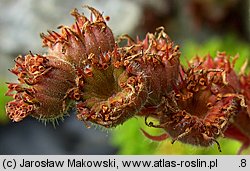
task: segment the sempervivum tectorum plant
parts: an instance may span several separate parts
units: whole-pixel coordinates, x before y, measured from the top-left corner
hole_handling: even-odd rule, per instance
[[[76,21],[71,27],[60,26],[61,33],[50,31],[46,34],[41,34],[44,46],[48,48],[48,53],[44,55],[35,55],[31,53],[23,57],[16,57],[14,69],[9,70],[18,76],[18,83],[8,83],[9,91],[5,94],[15,99],[6,105],[6,112],[10,119],[17,122],[29,116],[45,121],[54,121],[67,115],[72,107],[76,110],[78,119],[85,123],[89,122],[109,128],[121,124],[133,116],[143,116],[148,126],[165,129],[166,133],[160,136],[151,136],[143,130],[144,135],[154,140],[163,140],[169,136],[173,138],[173,142],[177,140],[194,145],[208,146],[215,142],[221,148],[216,139],[221,135],[239,140],[244,143],[242,149],[246,148],[250,143],[249,125],[250,87],[250,76],[242,74],[238,76],[233,69],[235,58],[231,63],[226,53],[219,53],[213,60],[209,55],[204,58],[197,57],[189,63],[189,67],[185,69],[179,64],[180,48],[173,43],[161,27],[157,29],[155,34],[148,33],[144,40],[139,38],[135,41],[128,36],[121,36],[120,40],[126,39],[128,43],[124,46],[119,46],[115,41],[111,30],[107,25],[101,13],[91,7],[86,6],[95,18],[88,19],[75,9],[72,13]],[[159,120],[158,124],[146,121],[149,116]]]

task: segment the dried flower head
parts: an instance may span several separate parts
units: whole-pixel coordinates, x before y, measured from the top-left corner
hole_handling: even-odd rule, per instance
[[[216,57],[213,60],[209,55],[204,58],[197,57],[189,63],[190,67],[186,70],[180,70],[180,78],[178,83],[174,90],[165,97],[165,109],[153,116],[159,120],[161,125],[155,125],[151,122],[146,124],[151,126],[165,129],[168,135],[173,138],[173,143],[177,140],[190,144],[202,146],[208,146],[215,142],[220,150],[220,146],[216,139],[220,136],[223,136],[228,127],[234,120],[243,116],[245,116],[238,112],[246,109],[244,96],[239,92],[240,86],[238,77],[233,69],[233,64],[229,62],[229,57],[224,53],[218,53]],[[156,137],[151,137],[157,140],[161,140],[161,136],[167,138],[168,136],[164,135]],[[144,132],[145,135],[150,138],[150,135]]]
[[[64,94],[72,85],[73,84],[69,81],[73,81],[74,75],[71,66],[67,63],[63,61],[57,60],[57,57],[49,56],[33,55],[32,53],[24,57],[20,56],[15,59],[16,64],[14,68],[10,70],[10,71],[18,76],[18,83],[9,83],[8,87],[9,89],[6,95],[11,96],[15,99],[7,104],[6,109],[7,114],[10,118],[12,120],[17,122],[20,121],[29,115],[42,120],[49,120],[53,121],[64,116],[71,105],[71,101],[67,101],[65,111],[62,107]]]
[[[148,33],[143,41],[138,38],[135,42],[131,37],[125,36],[119,38],[127,40],[127,46],[119,48],[124,55],[124,63],[136,63],[136,67],[139,68],[143,72],[147,79],[147,86],[150,94],[147,100],[139,114],[141,116],[151,114],[156,111],[161,110],[160,107],[162,101],[162,97],[168,94],[176,85],[178,80],[180,63],[179,62],[180,53],[178,45],[174,45],[174,43],[168,36],[164,31],[164,27],[160,27],[156,29],[156,34]]]
[[[74,101],[77,97],[68,98],[69,95],[72,89],[77,86],[82,86],[83,83],[78,80],[79,78],[75,75],[79,74],[79,67],[82,71],[82,75],[91,75],[90,62],[94,62],[94,58],[99,62],[100,55],[114,48],[115,44],[113,35],[110,29],[106,25],[104,19],[100,13],[91,7],[86,7],[91,10],[91,11],[95,17],[95,21],[89,20],[83,15],[79,14],[75,8],[72,13],[76,20],[76,22],[70,27],[60,26],[61,34],[54,31],[48,31],[48,35],[41,34],[44,46],[48,48],[48,53],[45,55],[34,55],[31,53],[23,57],[20,56],[15,59],[16,66],[10,71],[18,76],[18,83],[9,83],[9,90],[6,95],[14,97],[15,100],[8,103],[6,107],[7,115],[14,121],[20,121],[28,115],[44,120],[54,121],[55,119],[63,117],[67,113],[70,106],[74,105]],[[103,55],[101,61],[104,57]]]

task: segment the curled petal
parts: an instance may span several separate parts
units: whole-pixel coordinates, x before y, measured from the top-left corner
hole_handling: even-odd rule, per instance
[[[142,128],[141,130],[144,135],[145,136],[150,139],[154,141],[162,141],[167,139],[168,137],[169,136],[165,133],[164,133],[160,135],[155,136],[151,135],[144,130]]]
[[[31,104],[26,103],[22,100],[16,100],[9,102],[6,106],[6,112],[9,118],[14,121],[17,122],[21,121],[21,120],[29,115],[35,110],[34,105],[29,105]]]

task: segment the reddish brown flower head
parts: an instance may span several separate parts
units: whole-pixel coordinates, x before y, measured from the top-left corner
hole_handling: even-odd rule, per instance
[[[83,88],[76,91],[81,93],[77,107],[78,109],[78,119],[86,121],[86,120],[108,127],[115,126],[124,122],[129,118],[142,112],[147,110],[148,106],[157,108],[156,107],[161,100],[162,95],[169,91],[178,77],[179,57],[180,53],[177,47],[173,48],[173,43],[161,29],[155,35],[151,34],[147,35],[145,40],[135,42],[131,39],[127,37],[128,45],[124,47],[115,48],[114,50],[103,55],[102,59],[103,63],[95,63],[93,62],[88,66],[92,74],[88,77],[82,77],[80,73],[79,77],[84,83]],[[92,60],[95,56],[93,55],[87,59]]]
[[[126,67],[122,66],[117,68],[112,64],[105,69],[100,68],[91,66],[92,70],[92,75],[84,78],[84,87],[81,89],[77,89],[80,93],[80,98],[77,105],[78,112],[77,116],[79,120],[90,121],[99,125],[106,127],[112,127],[122,123],[128,119],[136,114],[144,104],[148,97],[148,93],[146,85],[146,80],[144,75],[139,71],[134,70],[128,71],[131,66],[130,65]]]
[[[53,120],[62,117],[70,106],[70,102],[67,100],[65,111],[62,107],[63,102],[63,98],[67,89],[73,85],[71,82],[73,82],[74,75],[72,72],[72,68],[69,64],[57,59],[56,57],[49,56],[45,56],[29,54],[24,57],[20,56],[15,59],[16,64],[14,68],[10,70],[13,73],[18,76],[19,83],[9,83],[8,87],[9,89],[6,95],[11,96],[15,99],[7,104],[6,109],[7,114],[10,118],[12,120],[17,122],[29,115],[42,120]]]
[[[213,78],[209,73],[211,71],[201,70],[196,73],[195,69],[191,69],[191,70],[187,72],[180,84],[177,91],[175,89],[174,97],[168,97],[167,102],[166,108],[166,112],[161,116],[160,121],[161,125],[164,125],[164,128],[174,140],[174,141],[179,140],[185,143],[194,144],[192,145],[208,146],[215,142],[217,143],[216,138],[222,136],[227,127],[230,123],[229,121],[234,118],[237,113],[238,108],[239,108],[237,96],[229,92],[224,94],[227,89],[224,84],[222,80],[217,83],[212,82]],[[169,103],[169,102],[169,101],[175,100]]]
[[[124,63],[129,63],[133,62],[136,63],[137,67],[141,69],[146,76],[148,81],[147,87],[148,87],[150,92],[148,100],[140,114],[141,115],[147,115],[148,112],[152,112],[153,108],[156,110],[159,109],[159,105],[162,101],[162,97],[172,91],[178,80],[180,63],[179,62],[180,53],[178,45],[174,45],[174,43],[163,30],[165,29],[161,27],[156,29],[156,34],[148,33],[145,39],[141,41],[138,37],[136,42],[129,37],[125,37],[127,40],[127,46],[122,48],[121,49],[123,54],[125,54]]]
[[[249,95],[250,89],[250,80],[249,73],[247,76],[245,73],[245,68],[247,65],[247,61],[242,67],[240,75],[236,75],[238,74],[234,71],[234,65],[239,56],[237,54],[232,60],[232,62],[230,62],[230,56],[227,56],[225,52],[221,52],[223,53],[218,53],[215,59],[213,60],[209,55],[207,58],[204,62],[206,68],[207,67],[208,68],[223,69],[222,78],[224,83],[227,85],[228,89],[223,92],[227,93],[230,92],[234,94],[240,99],[239,106],[240,106],[237,111],[237,114],[231,122],[231,125],[227,128],[225,132],[225,136],[231,138],[241,141],[243,144],[240,150],[239,149],[239,153],[243,150],[249,146],[250,142],[250,109],[249,111],[250,105],[250,93]],[[220,78],[220,75],[216,76]]]
[[[111,31],[107,26],[101,14],[91,7],[87,7],[92,12],[95,17],[95,21],[89,20],[83,15],[79,14],[76,9],[71,14],[76,18],[76,22],[70,27],[60,26],[62,32],[61,34],[54,31],[49,31],[49,35],[41,34],[44,46],[48,47],[48,54],[44,55],[36,55],[30,54],[23,57],[17,57],[15,67],[10,71],[18,76],[18,83],[9,83],[9,89],[6,95],[11,96],[15,99],[7,104],[6,108],[7,114],[13,121],[19,121],[29,115],[42,120],[54,120],[61,117],[66,114],[68,109],[76,98],[77,97],[68,97],[69,93],[74,87],[78,87],[83,85],[77,74],[79,70],[83,71],[81,77],[91,75],[91,69],[90,65],[94,64],[100,66],[107,60],[102,54],[106,55],[107,51],[114,49],[115,44],[113,35]]]
[[[220,148],[219,144],[216,140],[217,137],[222,136],[225,131],[233,119],[238,116],[238,111],[241,110],[245,100],[241,98],[243,96],[234,90],[239,86],[238,78],[233,69],[225,53],[218,53],[218,56],[212,59],[209,55],[205,58],[196,57],[190,65],[191,67],[185,71],[181,68],[179,82],[172,92],[165,96],[165,109],[153,116],[159,119],[160,125],[156,126],[151,123],[147,124],[150,126],[164,128],[169,135],[173,138],[173,142],[177,140],[194,145],[209,146],[215,141],[218,145],[219,150]]]
[[[92,13],[95,16],[95,20],[91,19],[90,21],[87,17],[78,13],[77,9],[74,9],[71,14],[75,17],[76,21],[71,27],[60,25],[61,33],[58,33],[54,31],[48,31],[48,35],[40,34],[43,39],[43,45],[49,48],[49,54],[60,57],[60,59],[70,62],[73,66],[84,67],[90,56],[95,57],[95,61],[92,62],[98,62],[101,54],[110,50],[113,50],[115,43],[113,34],[109,27],[107,26],[102,14],[93,8],[88,6],[86,6]]]

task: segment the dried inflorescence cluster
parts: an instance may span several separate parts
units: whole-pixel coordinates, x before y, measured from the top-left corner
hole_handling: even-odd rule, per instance
[[[32,54],[17,57],[15,61],[15,67],[9,71],[18,76],[18,83],[8,83],[9,91],[5,94],[15,99],[6,105],[6,112],[10,119],[17,122],[28,116],[34,117],[43,121],[49,121],[53,122],[69,114],[71,109],[76,109],[77,118],[88,126],[89,122],[109,128],[117,126],[132,117],[145,117],[145,123],[151,127],[164,129],[166,133],[159,136],[152,136],[142,130],[145,135],[154,140],[162,140],[172,136],[173,142],[177,140],[194,145],[208,146],[216,142],[220,151],[220,146],[216,139],[222,135],[243,142],[242,150],[250,145],[250,74],[246,75],[244,71],[245,65],[239,75],[233,70],[236,57],[231,61],[229,56],[224,53],[220,53],[214,58],[208,55],[204,58],[196,57],[189,63],[189,67],[185,68],[179,62],[180,55],[179,46],[175,45],[161,27],[157,29],[155,34],[148,33],[145,38],[134,40],[127,35],[120,36],[116,42],[111,30],[107,25],[101,13],[91,7],[86,6],[94,16],[89,19],[74,9],[71,14],[75,17],[75,23],[70,27],[60,26],[61,33],[50,31],[46,34],[41,34],[43,41],[43,46],[48,48],[48,53],[44,55]],[[154,117],[158,123],[148,122],[147,117]],[[124,45],[120,45],[122,41],[126,41]]]

